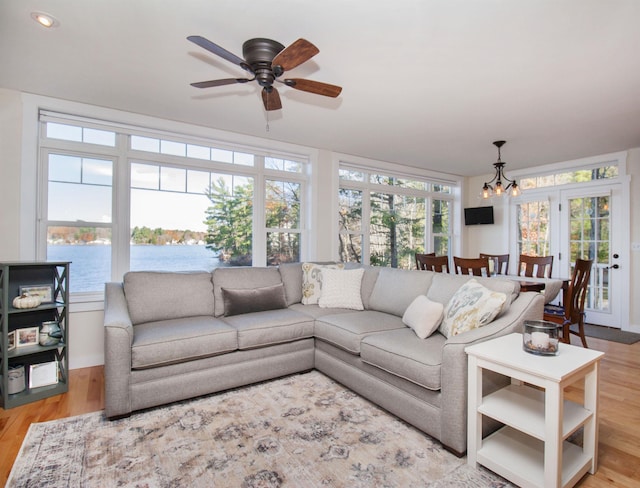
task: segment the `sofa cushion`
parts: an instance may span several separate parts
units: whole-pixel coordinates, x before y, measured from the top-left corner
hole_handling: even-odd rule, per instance
[[[306,305],[313,304],[317,304],[322,292],[322,269],[344,269],[344,263],[328,264],[324,265],[306,262],[302,264],[302,303]]]
[[[211,316],[199,316],[144,323],[134,326],[134,336],[132,348],[132,369],[141,369],[182,362],[238,350],[237,331],[233,327]]]
[[[400,330],[396,330],[369,335],[362,339],[361,350],[361,357],[363,361],[398,376],[408,380],[430,390],[441,390],[441,370],[443,349],[446,338],[437,332],[425,340],[420,339],[407,327]]]
[[[419,338],[425,339],[431,335],[437,329],[441,322],[443,317],[444,307],[441,303],[429,300],[425,295],[418,295],[406,310],[402,318],[403,323],[412,329]]]
[[[302,263],[298,262],[294,263],[281,263],[278,267],[285,290],[285,294],[288,306],[302,301]]]
[[[314,320],[309,316],[291,309],[282,309],[224,317],[224,321],[237,330],[239,349],[248,349],[293,341],[305,338],[313,337],[314,327]]]
[[[362,302],[361,289],[362,280],[364,273],[364,269],[361,268],[357,269],[346,270],[334,269],[325,269],[322,271],[323,277],[322,292],[317,304],[322,308],[344,308],[358,310],[364,310]]]
[[[364,265],[357,263],[345,262],[345,270],[362,268],[364,271],[364,275],[362,279],[361,290],[362,303],[365,309],[370,309],[370,298],[380,271],[383,268],[379,266]]]
[[[417,296],[423,294],[427,294],[435,273],[428,271],[408,270],[392,268],[381,268],[369,301],[369,309],[392,314],[397,316],[402,317],[406,309]]]
[[[147,322],[186,317],[213,315],[214,307],[213,285],[211,279],[211,273],[205,272],[169,272],[138,271],[125,273],[123,280],[123,286],[130,317],[134,325]]]
[[[286,308],[286,301],[284,287],[282,283],[281,284],[264,287],[245,289],[226,288],[222,287],[222,291],[224,302],[224,315],[228,316],[270,310]]]
[[[448,338],[485,325],[491,322],[500,312],[508,297],[503,293],[490,290],[474,279],[470,279],[467,283],[463,284],[453,296],[445,308],[443,321],[439,329],[442,334]]]
[[[489,289],[495,291],[506,294],[508,298],[505,302],[501,314],[505,312],[509,308],[511,303],[517,298],[521,287],[517,281],[496,277],[484,278],[486,277],[476,277],[469,275],[459,275],[444,273],[434,273],[433,282],[427,294],[428,298],[446,305],[461,286],[471,279],[475,279]]]
[[[304,305],[299,303],[288,306],[289,309],[298,311],[314,319],[325,316],[330,315],[348,313],[356,313],[357,311],[351,309],[339,308],[321,308],[317,305]]]
[[[316,338],[333,344],[354,354],[360,354],[360,345],[362,338],[370,334],[389,330],[400,329],[407,329],[400,317],[393,315],[375,311],[362,311],[352,313],[328,315],[316,319],[314,332]]]
[[[215,300],[215,316],[218,317],[224,315],[224,299],[222,293],[222,288],[239,289],[248,289],[272,286],[282,283],[279,270],[275,267],[229,267],[227,268],[216,268],[213,272],[213,289]]]

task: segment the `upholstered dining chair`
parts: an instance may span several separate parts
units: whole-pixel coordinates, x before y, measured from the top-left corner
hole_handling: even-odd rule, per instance
[[[481,258],[486,257],[490,259],[493,259],[497,266],[495,269],[495,274],[499,274],[506,275],[508,274],[509,264],[509,254],[492,254],[480,253],[479,256]]]
[[[431,257],[437,255],[435,254],[437,253],[434,252],[430,253],[423,254],[419,253],[415,253],[415,260],[417,269],[420,270],[424,268],[421,268],[421,264],[424,258],[427,257]]]
[[[490,276],[489,263],[489,258],[485,257],[481,258],[463,258],[454,256],[454,266],[456,274],[471,274],[475,276]]]
[[[449,260],[448,256],[444,255],[440,256],[435,256],[435,252],[431,255],[427,255],[423,254],[420,255],[416,254],[416,260],[417,266],[419,270],[427,270],[437,272],[449,273]]]
[[[584,347],[588,347],[584,331],[584,319],[585,315],[584,308],[593,260],[576,259],[575,265],[567,293],[568,303],[564,303],[560,306],[547,304],[544,308],[544,320],[556,323],[563,326],[562,337],[562,341],[566,343],[570,343],[570,333],[579,336]],[[577,325],[577,330],[570,328]]]
[[[532,256],[521,254],[519,258],[518,269],[518,275],[522,275],[528,277],[548,278],[551,277],[553,264],[553,256]]]

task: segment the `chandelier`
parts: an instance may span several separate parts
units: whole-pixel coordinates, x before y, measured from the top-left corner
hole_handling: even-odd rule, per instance
[[[508,179],[504,174],[504,169],[505,163],[501,161],[501,148],[507,141],[496,141],[492,143],[498,148],[498,158],[496,163],[492,163],[495,169],[495,175],[489,182],[485,182],[482,191],[482,198],[487,199],[494,196],[501,197],[508,193],[511,196],[516,196],[520,195],[520,189],[515,180]]]

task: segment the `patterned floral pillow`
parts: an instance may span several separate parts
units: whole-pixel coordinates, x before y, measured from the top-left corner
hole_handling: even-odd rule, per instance
[[[303,279],[302,288],[302,303],[306,305],[313,304],[317,304],[321,295],[322,287],[322,269],[344,269],[344,264],[340,263],[332,265],[320,265],[313,263],[303,263],[302,266]]]
[[[439,331],[448,338],[488,324],[500,313],[506,301],[506,294],[489,290],[475,279],[471,279],[458,289],[445,307],[443,320],[439,327]]]

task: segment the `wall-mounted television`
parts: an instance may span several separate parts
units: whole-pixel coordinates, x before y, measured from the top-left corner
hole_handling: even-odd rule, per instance
[[[464,209],[465,221],[465,225],[494,224],[494,217],[493,206],[484,206],[480,207],[472,207]]]

